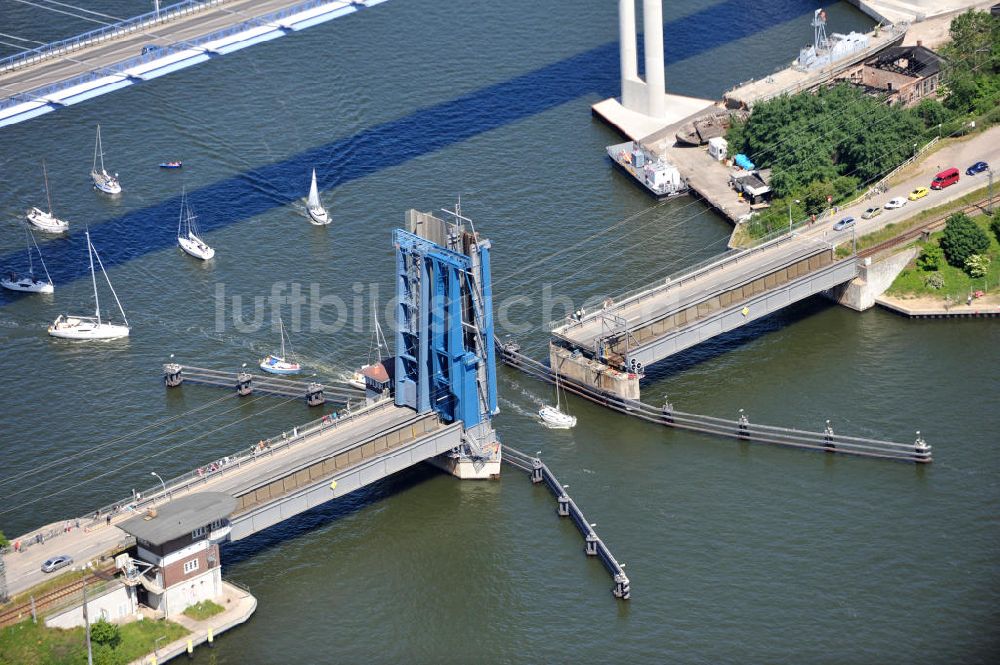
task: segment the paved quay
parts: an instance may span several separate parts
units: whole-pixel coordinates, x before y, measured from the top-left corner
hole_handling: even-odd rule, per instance
[[[892,296],[884,294],[875,298],[875,303],[886,309],[909,318],[991,318],[1000,317],[1000,295],[992,294],[979,298],[973,298],[967,305],[967,301],[949,302],[944,299],[924,296]]]
[[[229,582],[223,581],[224,596],[213,600],[225,608],[223,612],[203,620],[195,620],[182,613],[166,617],[171,621],[179,624],[190,630],[189,634],[175,641],[157,648],[155,652],[133,661],[128,665],[158,665],[185,653],[190,649],[209,642],[209,634],[213,640],[222,633],[248,621],[257,608],[257,600],[249,591],[238,587]]]

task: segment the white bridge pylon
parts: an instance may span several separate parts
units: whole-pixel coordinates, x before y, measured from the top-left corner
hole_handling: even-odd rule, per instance
[[[639,78],[638,69],[635,0],[619,0],[620,63],[622,104],[626,109],[652,117],[661,118],[667,116],[663,36],[662,0],[643,0],[644,71],[646,80]]]

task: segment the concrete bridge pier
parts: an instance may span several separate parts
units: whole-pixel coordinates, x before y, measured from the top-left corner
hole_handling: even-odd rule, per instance
[[[639,374],[619,371],[602,362],[587,357],[580,353],[571,351],[555,344],[549,343],[550,365],[557,374],[575,381],[624,399],[640,400]]]

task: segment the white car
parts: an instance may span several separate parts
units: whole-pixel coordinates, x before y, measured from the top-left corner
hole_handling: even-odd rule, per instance
[[[896,197],[887,202],[883,207],[887,210],[901,208],[906,205],[907,199],[903,197]]]

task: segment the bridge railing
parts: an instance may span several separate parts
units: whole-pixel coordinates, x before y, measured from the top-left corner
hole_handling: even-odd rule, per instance
[[[159,12],[153,11],[111,24],[65,39],[53,42],[0,59],[0,73],[35,64],[43,60],[64,55],[68,53],[179,18],[223,3],[228,0],[182,0],[181,2],[161,8]]]
[[[767,241],[747,249],[731,250],[708,258],[696,264],[678,270],[665,277],[620,295],[616,298],[604,299],[608,306],[592,310],[582,310],[582,316],[577,320],[567,317],[549,322],[547,329],[552,332],[559,328],[564,332],[573,330],[601,314],[610,313],[647,298],[656,296],[665,288],[679,286],[712,271],[738,263],[792,239],[794,236],[784,233]],[[820,241],[819,244],[829,249],[829,244]]]

